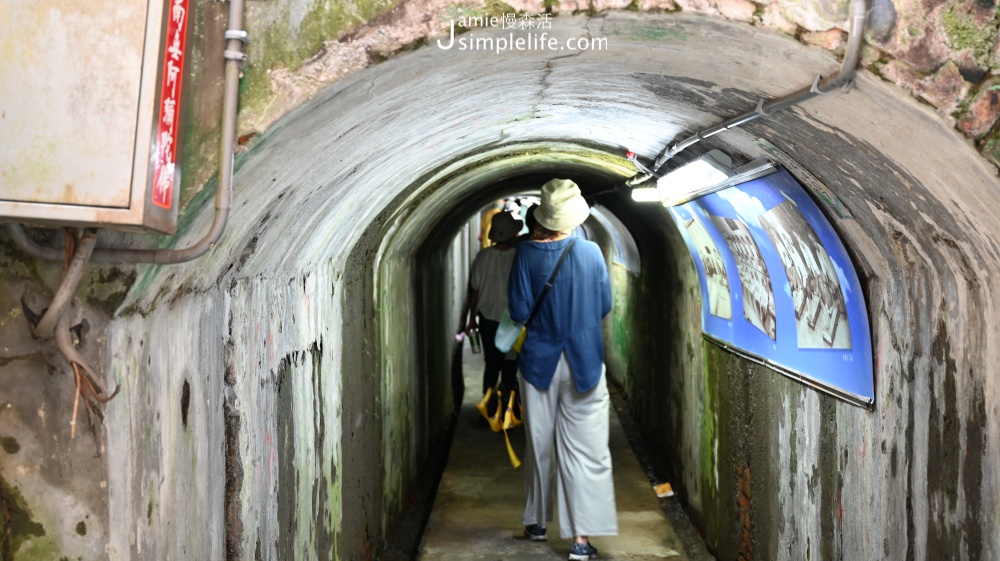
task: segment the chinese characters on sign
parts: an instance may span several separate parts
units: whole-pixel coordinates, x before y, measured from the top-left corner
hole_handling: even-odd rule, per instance
[[[177,110],[180,98],[183,75],[188,7],[188,0],[170,0],[166,37],[166,54],[163,67],[157,134],[154,143],[155,148],[152,199],[155,205],[168,209],[172,207],[175,172],[178,120]]]

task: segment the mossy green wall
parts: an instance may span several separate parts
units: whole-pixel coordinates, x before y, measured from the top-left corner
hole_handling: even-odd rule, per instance
[[[277,97],[268,74],[277,69],[295,70],[304,62],[322,52],[326,41],[336,41],[351,31],[395,7],[399,0],[286,0],[267,2],[249,0],[246,4],[244,19],[250,43],[244,47],[249,59],[243,69],[240,87],[238,127],[239,143],[245,145],[251,135],[260,132],[253,123],[270,122],[279,115],[265,116]],[[189,45],[190,59],[185,88],[186,101],[182,161],[182,208],[189,203],[217,170],[221,116],[224,34],[229,4],[218,2],[195,3]]]
[[[78,404],[76,438],[71,437],[75,389],[72,371],[60,356],[54,343],[35,338],[30,331],[29,317],[36,321],[47,307],[62,275],[62,264],[33,260],[13,245],[2,230],[0,240],[0,397],[0,560],[58,559],[63,556],[76,558],[102,543],[108,519],[105,488],[108,472],[101,443],[91,436],[84,404]],[[70,317],[78,329],[81,353],[103,374],[99,354],[107,318],[122,300],[135,275],[106,266],[87,267],[76,294],[79,304],[70,307]],[[61,239],[63,233],[57,230],[52,237]],[[75,528],[86,528],[82,534]]]

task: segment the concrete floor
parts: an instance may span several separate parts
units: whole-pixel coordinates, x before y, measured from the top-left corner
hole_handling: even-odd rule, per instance
[[[558,537],[558,511],[555,520],[549,524],[549,541],[532,542],[522,537],[523,471],[511,468],[502,433],[494,433],[479,423],[479,412],[474,408],[482,382],[482,354],[471,354],[466,344],[463,359],[466,393],[448,460],[419,550],[418,560],[522,560],[526,561],[566,559],[571,543]],[[627,560],[689,560],[678,536],[669,522],[651,485],[630,447],[619,419],[612,408],[610,439],[620,535],[612,537],[594,537],[591,544],[599,549],[602,559]],[[524,444],[524,426],[508,432],[515,451],[523,460]]]

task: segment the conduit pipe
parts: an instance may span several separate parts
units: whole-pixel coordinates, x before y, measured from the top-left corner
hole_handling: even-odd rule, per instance
[[[74,294],[83,274],[87,262],[90,257],[96,243],[97,234],[95,230],[87,229],[83,234],[77,246],[72,259],[48,308],[34,329],[34,335],[45,339],[53,337],[55,327],[64,314],[65,307]]]
[[[810,85],[790,94],[766,101],[762,98],[754,109],[724,121],[710,128],[698,132],[686,139],[680,141],[664,151],[656,160],[652,177],[657,178],[662,177],[668,170],[663,169],[666,162],[686,148],[702,140],[718,133],[750,122],[760,117],[767,116],[812,98],[829,92],[841,86],[849,84],[855,73],[860,58],[867,12],[866,0],[852,0],[849,15],[849,38],[841,68],[836,75],[824,79],[818,74]]]
[[[71,338],[71,327],[68,313],[62,313],[58,320],[55,331],[55,337],[58,347],[67,361],[72,366],[75,362],[94,388],[95,392],[94,398],[101,403],[106,403],[118,393],[120,386],[116,386],[115,390],[109,396],[96,371],[87,362],[77,349]]]
[[[46,247],[36,243],[28,237],[23,228],[20,224],[8,223],[7,228],[12,239],[17,246],[30,255],[39,258],[50,261],[57,261],[65,257],[65,250],[61,248]]]
[[[247,57],[242,49],[249,37],[243,29],[244,0],[230,0],[228,19],[228,29],[226,33],[224,92],[218,180],[215,201],[215,214],[208,232],[198,241],[189,247],[181,249],[120,249],[104,248],[93,250],[91,261],[106,263],[140,263],[173,264],[189,261],[202,255],[216,245],[226,227],[230,210],[240,71]],[[63,259],[63,250],[41,246],[28,238],[21,225],[10,223],[8,229],[14,242],[23,250],[34,257],[54,261]]]

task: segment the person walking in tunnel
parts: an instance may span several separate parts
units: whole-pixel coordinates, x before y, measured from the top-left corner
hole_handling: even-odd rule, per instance
[[[495,216],[504,211],[505,203],[505,199],[498,199],[486,210],[482,212],[480,223],[480,231],[479,240],[481,244],[479,248],[484,249],[491,247],[494,243],[490,235],[490,230],[492,226],[492,220]]]
[[[601,320],[611,310],[611,292],[608,272],[599,245],[570,234],[589,217],[590,209],[575,182],[556,178],[542,186],[541,203],[535,211],[536,226],[532,240],[519,245],[508,285],[509,313],[515,321],[526,321],[551,278],[551,286],[528,329],[519,357],[520,383],[526,430],[524,533],[530,540],[541,541],[547,539],[547,522],[552,520],[553,485],[557,483],[561,538],[574,540],[568,559],[578,561],[597,558],[598,550],[589,543],[589,536],[618,534],[609,437],[609,395],[606,382]],[[562,258],[562,265],[552,276]]]
[[[509,358],[495,346],[495,338],[500,320],[507,307],[507,283],[516,251],[510,243],[522,229],[522,222],[508,212],[500,212],[493,215],[488,234],[490,240],[495,244],[479,252],[474,260],[470,273],[468,292],[468,310],[471,314],[465,330],[479,329],[484,356],[483,393],[496,386],[499,378],[502,385],[501,403],[507,404],[510,391],[515,389],[517,382],[517,363],[513,355]]]
[[[524,213],[524,223],[527,229],[526,233],[517,236],[512,242],[516,247],[523,242],[532,240],[534,230],[537,225],[537,221],[534,215],[538,205],[536,204],[532,204],[527,207]]]

